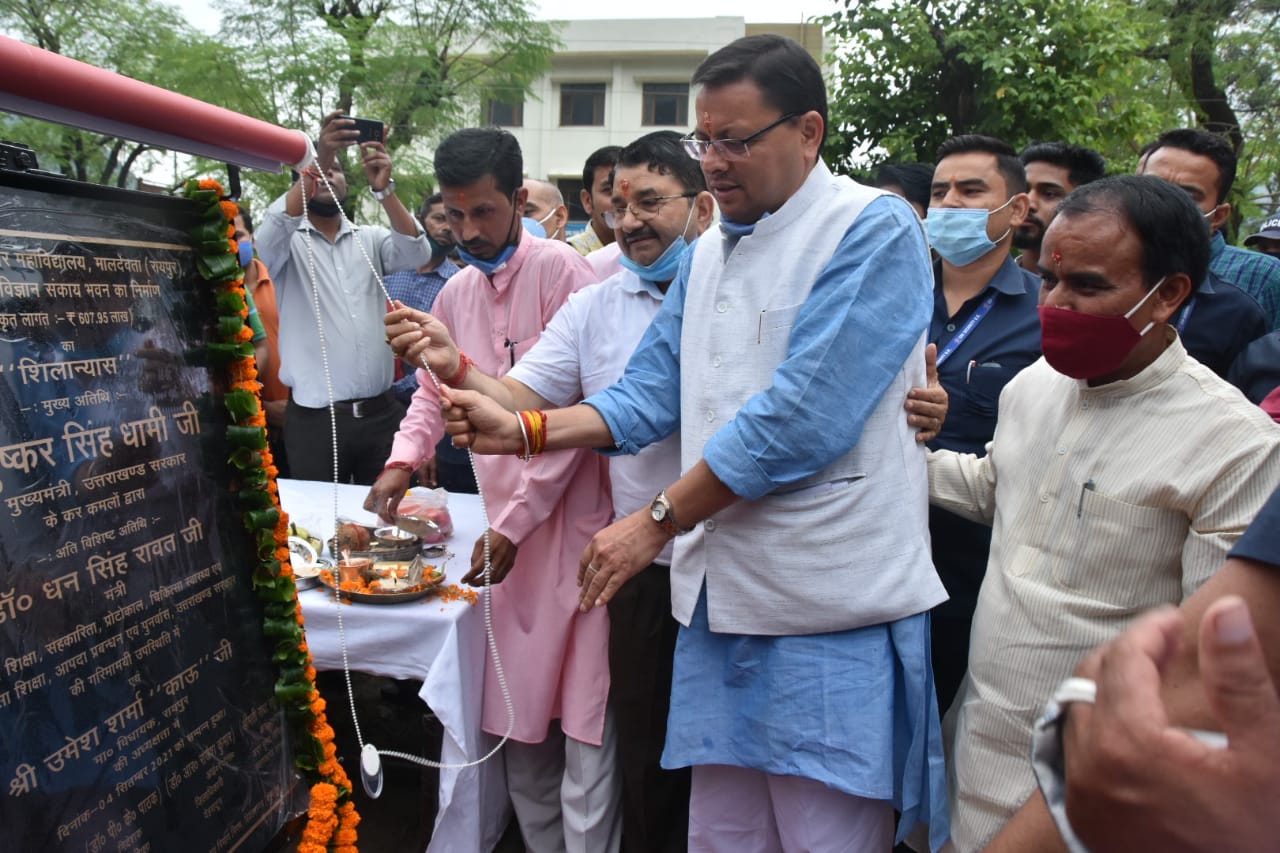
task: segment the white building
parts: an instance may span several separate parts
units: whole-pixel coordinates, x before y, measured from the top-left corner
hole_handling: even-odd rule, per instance
[[[783,24],[748,24],[741,16],[692,19],[586,20],[564,22],[561,32],[562,48],[553,57],[550,70],[532,83],[532,96],[517,102],[491,100],[481,105],[481,123],[506,127],[520,140],[527,175],[548,180],[560,186],[575,222],[586,218],[578,203],[583,163],[594,150],[607,145],[624,145],[646,133],[668,128],[684,133],[691,128],[689,117],[693,108],[689,82],[695,68],[711,53],[745,34],[775,33],[797,40],[822,64],[824,48],[821,27],[813,23]]]

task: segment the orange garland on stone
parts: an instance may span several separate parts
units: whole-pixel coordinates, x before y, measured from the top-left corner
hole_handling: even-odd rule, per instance
[[[321,743],[324,759],[317,769],[317,775],[323,780],[312,785],[308,819],[296,853],[328,853],[330,842],[334,843],[336,853],[358,853],[356,828],[360,818],[350,797],[352,783],[338,760],[333,730],[325,716],[325,703],[315,686],[316,671],[304,639],[299,648],[306,658],[305,676],[311,687],[308,697],[314,719],[309,732]],[[281,564],[280,575],[293,578],[288,542],[289,520],[280,503],[276,469],[269,448],[263,448],[260,452],[262,468],[268,473],[268,489],[273,507],[279,511],[279,519],[273,532],[276,544],[274,554]],[[256,413],[237,421],[240,426],[267,427],[262,407],[256,365],[251,357],[233,362],[229,371],[233,389],[247,391],[253,395],[258,404]],[[222,201],[219,206],[228,220],[228,236],[232,253],[238,251],[231,222],[239,209],[233,202]],[[222,186],[211,178],[198,182],[199,189],[215,191],[220,198],[224,195]],[[242,277],[223,286],[244,298],[246,294]],[[235,337],[236,342],[249,340],[253,335],[246,324]],[[304,624],[301,608],[294,609],[299,626]],[[248,315],[247,301],[241,313],[242,319]],[[345,792],[345,801],[339,806],[340,792]]]

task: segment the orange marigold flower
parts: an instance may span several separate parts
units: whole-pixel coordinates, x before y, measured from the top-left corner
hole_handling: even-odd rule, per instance
[[[239,209],[237,203],[227,200],[221,200],[219,204],[224,214],[229,221],[232,220],[239,215]]]
[[[218,196],[226,195],[225,194],[222,187],[215,179],[209,178],[198,181],[198,187],[202,190],[215,190]]]

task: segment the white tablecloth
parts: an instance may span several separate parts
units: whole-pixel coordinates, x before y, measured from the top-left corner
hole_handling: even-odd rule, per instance
[[[350,669],[398,679],[422,679],[420,696],[444,726],[441,763],[460,764],[480,758],[497,741],[480,730],[484,661],[487,654],[482,597],[474,606],[462,601],[446,603],[434,597],[396,605],[337,604],[323,587],[300,593],[309,648],[318,669],[335,670],[343,668],[338,622],[340,610]],[[493,850],[510,816],[501,753],[478,767],[439,771],[439,809],[428,850],[452,853]],[[334,484],[281,479],[279,483],[282,506],[294,521],[326,541],[334,529]],[[473,544],[483,531],[481,507],[477,496],[450,494],[449,507],[455,530],[447,545],[456,555],[446,563],[447,583],[456,583],[468,569]],[[376,517],[361,508],[368,487],[337,486],[337,515],[362,523],[376,524]],[[328,702],[346,702],[345,697],[334,696]]]

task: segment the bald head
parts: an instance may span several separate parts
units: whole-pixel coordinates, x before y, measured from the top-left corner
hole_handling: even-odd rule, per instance
[[[566,240],[565,228],[569,215],[561,191],[552,183],[527,177],[522,184],[527,191],[527,200],[523,214],[540,222],[550,239]]]

